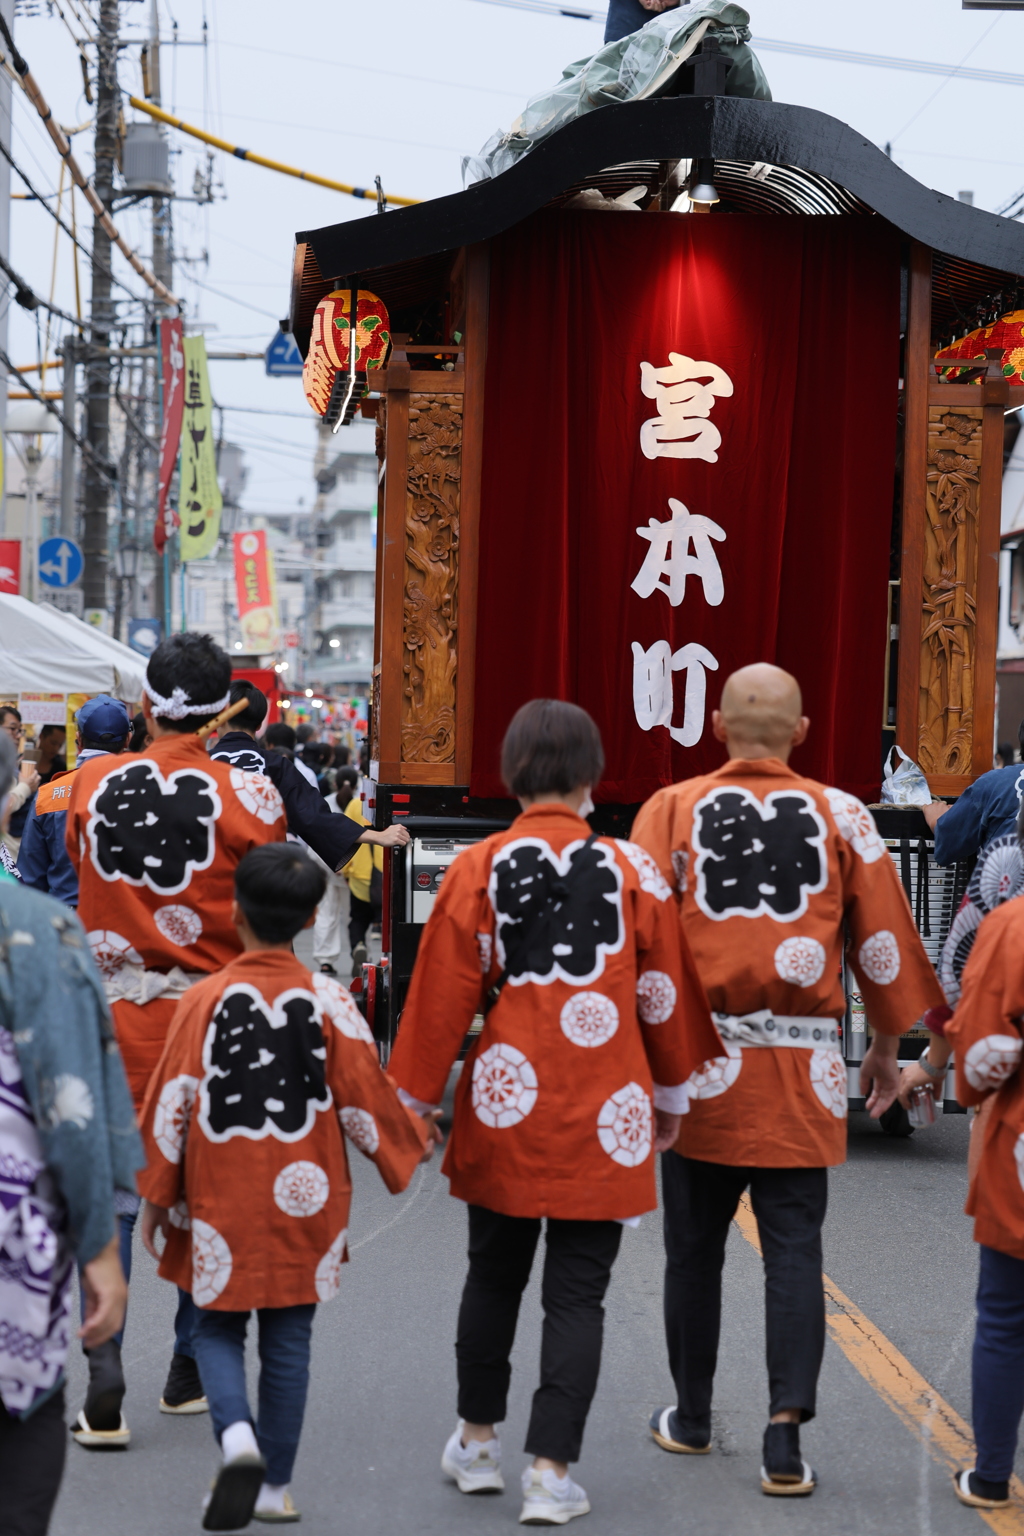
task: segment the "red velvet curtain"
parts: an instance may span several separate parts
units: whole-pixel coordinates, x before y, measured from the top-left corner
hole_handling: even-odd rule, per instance
[[[808,743],[793,755],[797,770],[868,798],[877,798],[897,404],[899,284],[898,235],[873,217],[658,216],[583,211],[539,214],[493,242],[485,413],[473,794],[504,795],[498,768],[501,738],[514,710],[536,695],[571,699],[588,709],[601,727],[608,761],[598,799],[631,804],[663,785],[718,766],[724,755],[709,726],[724,680],[737,666],[771,660],[797,675],[812,724]]]

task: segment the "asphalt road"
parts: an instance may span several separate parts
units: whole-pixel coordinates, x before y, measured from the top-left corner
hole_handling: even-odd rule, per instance
[[[588,1490],[594,1510],[577,1527],[598,1536],[653,1536],[683,1528],[694,1536],[743,1536],[749,1532],[917,1533],[932,1536],[984,1529],[979,1516],[954,1502],[947,1472],[831,1341],[826,1349],[818,1418],[803,1431],[804,1451],[819,1473],[820,1487],[809,1501],[768,1500],[758,1490],[759,1449],[766,1413],[760,1258],[736,1230],[728,1248],[713,1454],[705,1458],[671,1457],[654,1446],[645,1431],[649,1412],[673,1399],[662,1342],[660,1220],[652,1215],[625,1236],[608,1298],[605,1363],[576,1477]],[[344,1536],[396,1530],[422,1536],[462,1531],[511,1532],[517,1520],[521,1447],[538,1358],[540,1313],[536,1284],[525,1301],[516,1347],[510,1415],[503,1434],[509,1492],[486,1501],[463,1498],[438,1470],[441,1448],[454,1422],[454,1325],[464,1269],[465,1212],[449,1195],[437,1162],[419,1171],[404,1195],[389,1197],[372,1167],[356,1157],[351,1256],[339,1297],[318,1309],[310,1399],[293,1487],[306,1532]],[[969,1381],[976,1257],[964,1204],[967,1117],[948,1117],[906,1141],[890,1141],[862,1115],[851,1122],[849,1162],[833,1173],[825,1246],[827,1274],[962,1416],[970,1419]],[[128,1453],[87,1453],[73,1444],[52,1529],[56,1536],[156,1536],[193,1532],[216,1455],[207,1416],[179,1420],[158,1414],[157,1405],[172,1345],[173,1294],[138,1245],[125,1355],[129,1388],[125,1406],[134,1441]],[[72,1361],[68,1403],[77,1411],[84,1389],[84,1363]]]

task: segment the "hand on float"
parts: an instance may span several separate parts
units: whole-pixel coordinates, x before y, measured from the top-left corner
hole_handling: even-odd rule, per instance
[[[154,1204],[147,1200],[144,1205],[141,1226],[142,1242],[147,1252],[155,1259],[160,1260],[162,1253],[155,1245],[156,1233],[160,1232],[166,1244],[169,1220],[167,1209]]]
[[[81,1282],[85,1302],[84,1321],[77,1334],[86,1349],[93,1349],[108,1341],[123,1325],[127,1301],[127,1285],[120,1260],[118,1239],[116,1233],[95,1258],[83,1266]]]
[[[653,1149],[656,1154],[665,1152],[673,1147],[678,1137],[681,1123],[681,1115],[669,1113],[660,1109],[654,1108],[655,1131]]]
[[[865,1096],[867,1112],[876,1120],[894,1103],[900,1090],[900,1071],[897,1060],[899,1043],[898,1036],[877,1035],[873,1039],[861,1065],[860,1080],[861,1093]]]
[[[370,843],[386,848],[404,847],[410,840],[410,835],[406,827],[396,823],[380,832],[369,829],[365,831],[359,839],[359,843]]]

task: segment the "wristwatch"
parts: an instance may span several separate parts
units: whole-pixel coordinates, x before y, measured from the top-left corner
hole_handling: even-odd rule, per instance
[[[947,1066],[937,1067],[930,1062],[927,1052],[925,1050],[918,1059],[918,1063],[933,1080],[938,1080],[944,1077],[947,1070]]]

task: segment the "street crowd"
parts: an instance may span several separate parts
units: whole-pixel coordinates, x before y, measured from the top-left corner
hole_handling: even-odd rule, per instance
[[[57,731],[20,762],[21,720],[12,705],[0,714],[0,1536],[43,1536],[58,1494],[66,1452],[65,1367],[75,1336],[88,1356],[88,1388],[71,1433],[85,1451],[128,1447],[123,1341],[135,1229],[173,1291],[174,1345],[159,1409],[173,1415],[209,1414],[221,1459],[210,1491],[196,1490],[197,1519],[207,1531],[299,1520],[291,1485],[306,1403],[315,1308],[344,1289],[353,1147],[397,1194],[443,1142],[442,1105],[460,1059],[442,1172],[468,1213],[468,1267],[455,1336],[458,1420],[440,1455],[443,1474],[466,1496],[504,1490],[502,1440],[519,1308],[544,1228],[540,1376],[525,1437],[520,1522],[561,1526],[591,1509],[573,1475],[600,1369],[606,1293],[626,1226],[662,1206],[666,1348],[677,1401],[651,1405],[650,1436],[669,1454],[710,1455],[726,1238],[741,1198],[748,1194],[764,1255],[768,1391],[760,1487],[768,1497],[808,1497],[819,1479],[801,1452],[800,1426],[813,1418],[825,1337],[822,1244],[830,1168],[846,1158],[845,967],[855,977],[872,1033],[858,1081],[871,1116],[934,1093],[955,1053],[957,1098],[974,1109],[969,1210],[981,1256],[972,1382],[976,1462],[957,1471],[952,1494],[983,1511],[1006,1507],[1024,1399],[1024,965],[1018,764],[986,774],[953,808],[931,807],[938,859],[981,855],[938,977],[923,948],[895,866],[868,810],[850,793],[801,777],[788,762],[809,731],[796,679],[764,663],[729,677],[711,727],[724,752],[719,770],[660,790],[639,811],[629,841],[594,832],[588,819],[605,760],[597,726],[577,705],[538,698],[515,713],[502,743],[502,779],[522,810],[508,828],[466,847],[449,867],[424,930],[395,1045],[386,1061],[339,972],[345,881],[355,971],[380,913],[384,858],[410,841],[401,823],[376,831],[362,814],[357,769],[326,744],[267,721],[267,701],[207,636],[183,632],[162,642],[149,661],[140,715],[105,694],[78,710],[75,768],[66,770]],[[244,1345],[253,1312],[261,1367],[255,1412],[247,1394]],[[898,1038],[924,1019],[928,1050],[900,1075]],[[302,930],[314,929],[312,970],[293,951]]]

